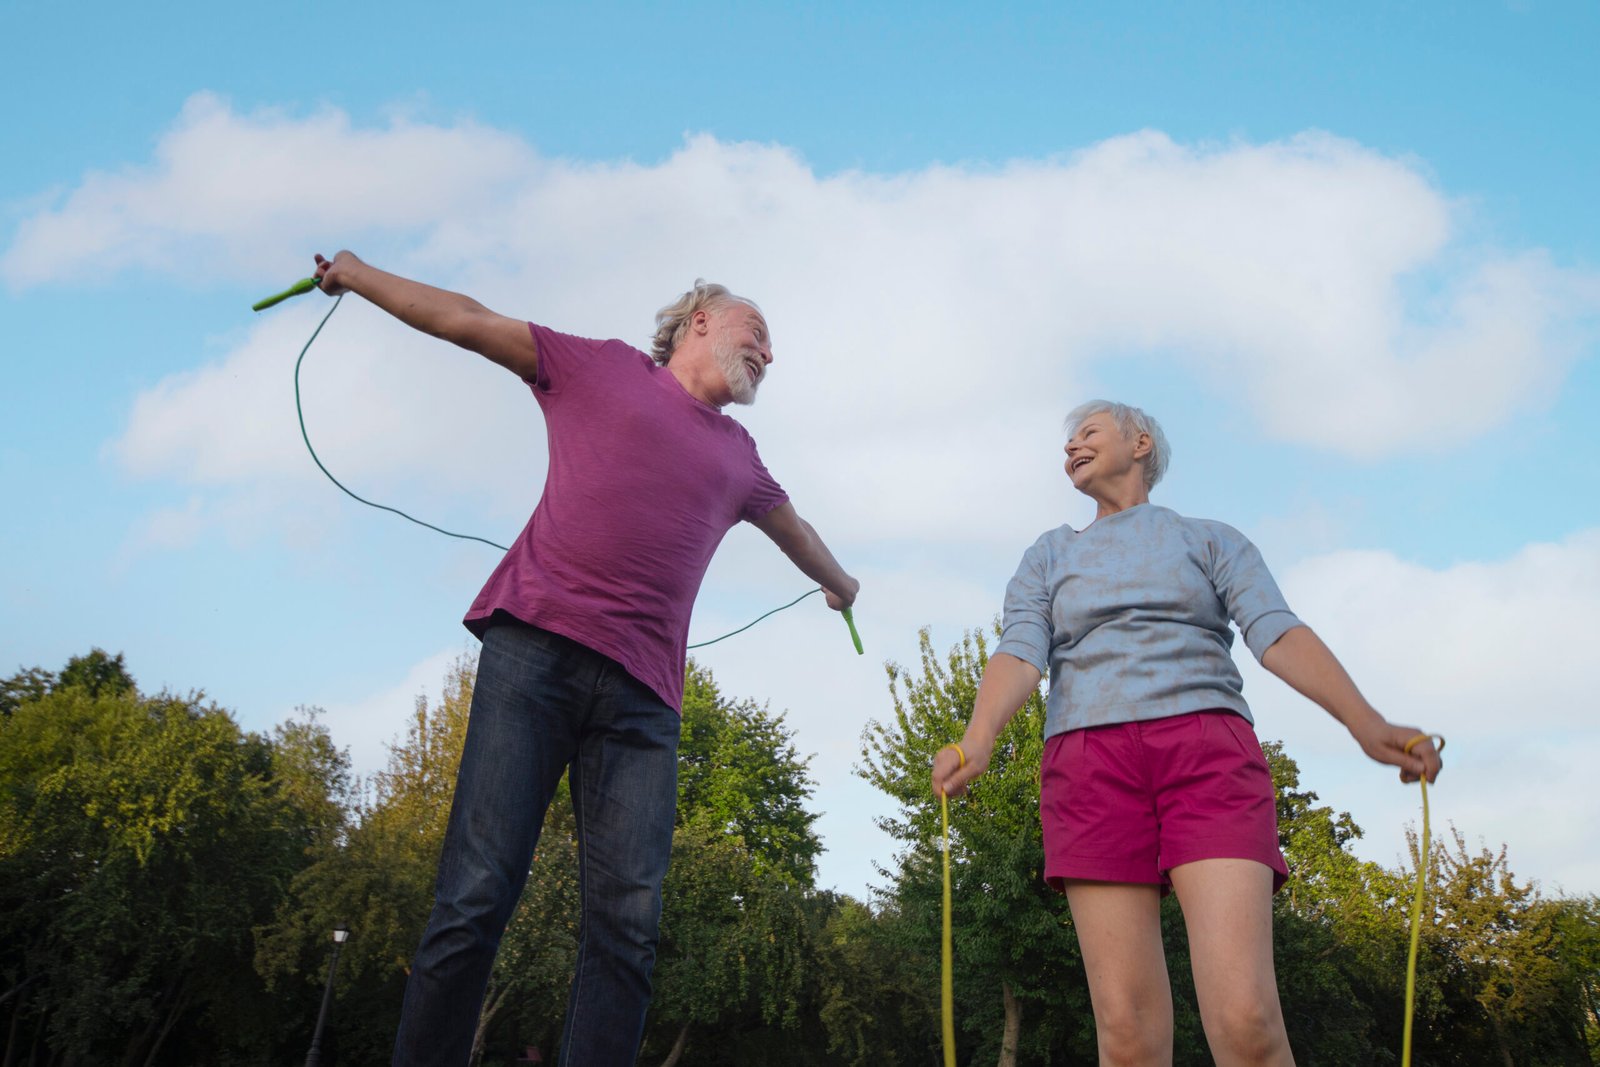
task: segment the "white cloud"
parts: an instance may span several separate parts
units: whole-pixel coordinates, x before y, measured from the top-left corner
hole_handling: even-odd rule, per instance
[[[991,168],[938,166],[902,174],[816,174],[790,149],[696,137],[657,165],[545,160],[512,134],[473,125],[354,128],[341,112],[237,114],[214,95],[193,97],[146,167],[88,176],[55,208],[27,218],[2,263],[13,286],[132,268],[248,279],[269,291],[333,233],[366,240],[385,264],[469,291],[495,306],[574,331],[644,341],[651,311],[699,274],[725,279],[761,300],[774,325],[778,359],[765,401],[747,419],[798,487],[830,484],[845,463],[859,480],[869,534],[891,537],[910,520],[959,536],[982,536],[981,520],[1038,476],[1037,468],[996,470],[994,443],[1032,425],[1050,434],[1092,360],[1153,350],[1172,353],[1221,396],[1243,395],[1268,435],[1370,458],[1397,447],[1446,448],[1548,399],[1579,351],[1600,301],[1597,278],[1554,266],[1542,252],[1470,250],[1457,235],[1466,213],[1411,164],[1319,132],[1267,144],[1185,146],[1147,130],[1060,156]],[[350,475],[493,499],[498,515],[525,509],[532,405],[499,375],[349,307],[314,354],[310,402],[319,438]],[[210,485],[252,483],[300,464],[279,403],[288,358],[311,328],[312,302],[269,314],[221,363],[165,380],[139,397],[117,452],[132,471]],[[971,507],[926,485],[933,470],[948,484],[981,487]]]
[[[284,285],[334,233],[381,263],[572,332],[645,341],[652,311],[702,274],[759,299],[774,327],[777,361],[760,405],[738,413],[799,505],[864,579],[862,660],[814,600],[704,654],[727,690],[791,708],[801,750],[815,752],[829,847],[824,878],[855,892],[871,876],[866,856],[888,859],[850,770],[863,720],[887,713],[881,659],[916,662],[915,628],[931,623],[940,650],[989,617],[1019,552],[1064,513],[1057,426],[1099,361],[1159,352],[1252,413],[1262,436],[1361,457],[1447,448],[1545,403],[1587,341],[1600,301],[1596,277],[1556,265],[1542,251],[1475,247],[1469,210],[1410,163],[1319,132],[1267,144],[1181,145],[1147,130],[1048,159],[892,174],[817,174],[792,149],[695,137],[658,164],[548,160],[512,134],[469,124],[355,128],[340,112],[242,114],[204,94],[192,99],[147,166],[94,175],[22,224],[0,270],[18,288],[131,269],[236,280],[258,296]],[[1498,562],[1430,571],[1379,553],[1327,553],[1284,572],[1284,586],[1383,709],[1452,737],[1439,809],[1470,835],[1512,842],[1513,866],[1594,891],[1600,874],[1563,830],[1600,816],[1577,776],[1594,746],[1580,730],[1598,679],[1587,648],[1600,542],[1591,533]],[[469,507],[498,540],[514,534],[543,482],[543,424],[526,389],[492,366],[403,329],[359,301],[347,301],[306,361],[306,412],[312,438],[332,471],[359,493],[434,518]],[[180,483],[179,504],[135,530],[133,547],[182,546],[211,524],[238,538],[265,531],[295,546],[314,537],[338,499],[304,457],[289,390],[293,357],[327,304],[313,295],[265,314],[217,361],[165,379],[140,394],[109,453],[131,475]],[[1416,794],[1385,782],[1318,713],[1254,672],[1250,688],[1267,737],[1284,737],[1326,800],[1359,815],[1380,858],[1393,858]],[[691,637],[720,634],[790,596],[770,544],[737,529],[713,567]],[[440,653],[387,692],[329,713],[338,737],[376,755],[418,690],[437,686],[451,653]],[[1310,511],[1283,523],[1325,531],[1317,546],[1339,544],[1341,516]]]
[[[525,180],[533,163],[531,151],[514,136],[462,122],[453,128],[414,124],[399,118],[382,130],[353,129],[344,113],[329,108],[301,120],[272,109],[241,116],[213,93],[200,93],[190,98],[172,129],[159,139],[151,165],[88,174],[60,205],[26,218],[0,264],[0,272],[12,286],[105,275],[132,268],[203,277],[254,279],[286,262],[285,252],[302,261],[302,250],[326,233],[430,226],[440,217],[471,218],[481,205],[498,200],[508,182]]]
[[[1586,841],[1587,828],[1600,823],[1600,803],[1588,779],[1600,748],[1593,722],[1600,672],[1593,650],[1595,604],[1600,604],[1600,529],[1591,529],[1556,544],[1532,544],[1505,561],[1465,563],[1438,571],[1408,563],[1387,552],[1336,552],[1305,561],[1282,574],[1282,585],[1297,613],[1324,637],[1374,704],[1389,718],[1447,737],[1447,769],[1432,795],[1435,823],[1453,822],[1472,842],[1509,843],[1513,870],[1588,893],[1600,888],[1600,867]],[[1403,827],[1420,819],[1418,792],[1367,761],[1340,727],[1249,662],[1245,681],[1263,738],[1282,738],[1326,803],[1352,812],[1369,833],[1364,852],[1389,864],[1404,852]]]
[[[478,496],[491,489],[503,493],[512,511],[524,511],[530,490],[542,482],[542,466],[528,471],[528,454],[542,444],[543,433],[527,389],[490,364],[407,330],[356,298],[340,308],[302,364],[301,389],[307,435],[329,469],[357,493],[389,491],[417,485]],[[328,307],[323,300],[263,320],[225,360],[167,378],[136,397],[126,431],[111,446],[112,455],[131,473],[146,478],[165,476],[208,487],[302,484],[312,469],[295,415],[292,376],[296,354]],[[474,457],[506,452],[506,460],[483,469]]]

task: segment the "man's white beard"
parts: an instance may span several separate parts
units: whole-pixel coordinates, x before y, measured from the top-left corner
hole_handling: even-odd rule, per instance
[[[739,347],[720,337],[713,345],[713,354],[724,376],[734,403],[748,406],[755,401],[760,378],[751,381],[746,356],[753,356],[759,366],[761,361],[759,354],[752,349]]]

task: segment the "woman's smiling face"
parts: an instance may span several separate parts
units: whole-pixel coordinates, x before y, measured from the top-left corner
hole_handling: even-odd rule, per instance
[[[1075,488],[1086,494],[1095,483],[1110,484],[1138,467],[1138,457],[1149,450],[1148,442],[1140,449],[1143,435],[1133,438],[1124,435],[1109,412],[1099,412],[1089,416],[1082,421],[1065,447],[1067,457],[1065,469]]]

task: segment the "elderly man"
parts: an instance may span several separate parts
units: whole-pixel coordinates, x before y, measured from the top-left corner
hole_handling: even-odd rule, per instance
[[[852,604],[860,584],[844,571],[763,465],[749,433],[720,409],[753,400],[773,358],[767,322],[754,303],[702,282],[658,314],[652,358],[620,341],[583,339],[494,313],[472,299],[377,270],[347,251],[315,261],[324,293],[356,292],[408,325],[482,355],[521,377],[545,412],[550,470],[541,502],[466,614],[465,623],[483,642],[468,729],[436,885],[435,904],[409,976],[394,1065],[466,1064],[482,999],[500,937],[523,887],[547,806],[567,770],[580,838],[582,931],[558,1062],[585,1067],[633,1063],[640,1043],[658,934],[660,889],[670,856],[688,619],[705,570],[724,534],[740,519],[756,524],[824,593],[835,611]]]

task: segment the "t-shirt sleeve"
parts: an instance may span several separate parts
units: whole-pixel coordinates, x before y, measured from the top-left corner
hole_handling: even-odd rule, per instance
[[[558,332],[530,322],[529,328],[537,349],[537,370],[535,379],[528,383],[541,394],[558,394],[574,375],[578,374],[608,346],[621,343],[595,340]]]
[[[750,457],[752,468],[753,484],[741,515],[742,521],[755,522],[788,501],[789,497],[763,464],[753,440],[750,443]]]
[[[1233,622],[1238,626],[1246,645],[1258,661],[1272,645],[1289,630],[1304,624],[1290,609],[1258,550],[1243,534],[1222,524],[1214,524],[1214,554],[1211,579]]]
[[[1044,675],[1048,673],[1049,653],[1053,634],[1052,609],[1048,579],[1049,555],[1045,539],[1041,538],[1024,555],[1006,590],[1003,611],[1002,634],[994,652],[1009,654],[1032,664]]]

